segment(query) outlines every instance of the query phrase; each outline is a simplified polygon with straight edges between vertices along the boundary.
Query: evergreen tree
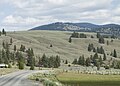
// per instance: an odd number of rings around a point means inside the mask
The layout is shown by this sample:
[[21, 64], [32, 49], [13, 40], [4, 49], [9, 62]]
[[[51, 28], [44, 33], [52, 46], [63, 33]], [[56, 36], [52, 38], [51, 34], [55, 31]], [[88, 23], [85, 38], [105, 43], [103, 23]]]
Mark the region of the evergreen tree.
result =
[[99, 34], [101, 33], [97, 33], [97, 38], [100, 38], [101, 35]]
[[79, 33], [74, 31], [71, 36], [72, 37], [79, 38]]
[[95, 53], [93, 57], [93, 59], [98, 59], [98, 53]]
[[101, 66], [103, 62], [102, 61], [102, 57], [100, 56], [99, 60], [100, 66]]
[[96, 50], [97, 49], [93, 48], [93, 52], [96, 52]]
[[94, 48], [93, 44], [89, 44], [88, 47], [88, 51], [90, 51], [94, 49]]
[[80, 56], [78, 60], [78, 65], [81, 65], [82, 63], [82, 57]]
[[60, 65], [60, 57], [57, 55], [55, 59], [55, 63], [54, 68], [58, 68]]
[[68, 62], [69, 61], [65, 60], [65, 64], [68, 64]]
[[73, 42], [72, 41], [71, 37], [69, 37], [69, 43]]
[[100, 53], [100, 50], [98, 46], [97, 49], [97, 53]]
[[[21, 44], [20, 51], [24, 52], [25, 51], [25, 47], [26, 46], [22, 45]], [[32, 53], [32, 47], [30, 52]]]
[[34, 59], [32, 55], [31, 60], [30, 70], [34, 70], [35, 61], [35, 57]]
[[109, 41], [107, 39], [107, 45], [109, 45]]
[[83, 65], [85, 65], [85, 60], [84, 55], [82, 55], [81, 60], [81, 65], [85, 66]]
[[55, 57], [51, 56], [50, 57], [48, 61], [50, 62], [48, 62], [49, 64], [48, 63], [49, 68], [54, 68], [55, 64]]
[[105, 42], [103, 36], [100, 36], [99, 39], [99, 43], [104, 44]]
[[0, 49], [0, 64], [4, 63], [4, 61], [2, 57], [2, 51]]
[[97, 63], [96, 68], [97, 66], [97, 70], [100, 70], [100, 62], [95, 62]]
[[2, 55], [3, 61], [5, 64], [9, 64], [8, 59], [6, 55], [6, 53], [4, 49], [2, 49]]
[[14, 51], [16, 51], [16, 45], [14, 45]]
[[0, 37], [2, 33], [1, 32], [0, 30]]
[[77, 59], [73, 59], [75, 60], [71, 63], [73, 64], [77, 64], [78, 63]]
[[20, 69], [24, 69], [25, 60], [22, 54], [23, 53], [18, 52], [18, 68]]
[[117, 58], [117, 53], [115, 49], [114, 50], [113, 57]]
[[6, 48], [4, 40], [2, 44], [2, 45], [4, 49]]
[[44, 53], [41, 59], [41, 65], [43, 65], [43, 67], [48, 67], [48, 59]]
[[2, 34], [5, 34], [5, 31], [3, 27], [2, 32]]
[[80, 38], [87, 38], [86, 34], [82, 33], [80, 33]]
[[35, 60], [33, 50], [34, 49], [30, 48], [27, 50], [27, 57], [28, 55], [27, 61], [27, 65], [30, 66], [30, 70], [34, 70]]
[[93, 63], [96, 67], [97, 66], [98, 58], [98, 54], [96, 52], [93, 57]]
[[106, 54], [104, 53], [103, 57], [103, 61], [107, 60], [106, 59]]
[[90, 66], [91, 61], [90, 58], [87, 58], [85, 62], [86, 67], [87, 66]]
[[10, 57], [10, 53], [8, 44], [5, 46], [7, 46], [6, 49], [6, 56], [9, 61], [11, 60]]
[[102, 46], [101, 46], [100, 50], [100, 54], [104, 54], [104, 50]]
[[11, 45], [13, 42], [11, 37], [10, 42]]

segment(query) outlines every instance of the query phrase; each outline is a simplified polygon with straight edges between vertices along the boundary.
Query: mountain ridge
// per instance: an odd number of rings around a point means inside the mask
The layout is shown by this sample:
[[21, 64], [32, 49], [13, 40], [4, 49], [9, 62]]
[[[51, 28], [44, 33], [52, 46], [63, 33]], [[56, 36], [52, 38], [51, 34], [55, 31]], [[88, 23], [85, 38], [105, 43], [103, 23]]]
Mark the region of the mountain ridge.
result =
[[46, 24], [48, 25], [43, 25], [36, 27], [35, 27], [29, 30], [53, 30], [68, 31], [85, 31], [92, 32], [96, 32], [100, 31], [101, 33], [101, 29], [103, 32], [103, 28], [105, 30], [111, 29], [110, 30], [114, 31], [115, 30], [120, 30], [120, 25], [118, 24], [110, 23], [112, 24], [107, 24], [99, 25], [91, 23], [86, 22], [80, 23], [73, 23], [65, 22], [67, 23], [59, 22], [54, 22], [56, 23]]

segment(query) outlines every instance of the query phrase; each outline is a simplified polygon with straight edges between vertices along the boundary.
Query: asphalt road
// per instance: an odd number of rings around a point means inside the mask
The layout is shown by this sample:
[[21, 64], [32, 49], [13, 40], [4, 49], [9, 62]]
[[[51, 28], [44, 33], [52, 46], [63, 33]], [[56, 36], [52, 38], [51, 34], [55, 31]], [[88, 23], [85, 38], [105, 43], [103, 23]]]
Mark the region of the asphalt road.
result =
[[47, 72], [45, 70], [37, 71], [25, 70], [21, 70], [23, 71], [20, 71], [8, 74], [0, 77], [0, 86], [42, 86], [42, 84], [31, 81], [27, 79], [27, 76], [33, 73], [40, 72]]

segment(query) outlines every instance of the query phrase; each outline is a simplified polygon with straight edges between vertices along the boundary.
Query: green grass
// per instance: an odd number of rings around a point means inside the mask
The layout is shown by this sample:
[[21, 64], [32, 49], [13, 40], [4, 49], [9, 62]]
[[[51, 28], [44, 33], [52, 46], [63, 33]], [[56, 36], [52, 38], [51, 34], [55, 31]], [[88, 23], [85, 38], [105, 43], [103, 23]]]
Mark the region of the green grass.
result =
[[120, 75], [96, 75], [84, 74], [70, 73], [64, 73], [57, 75], [58, 80], [63, 83], [66, 84], [68, 84], [72, 86], [120, 86]]

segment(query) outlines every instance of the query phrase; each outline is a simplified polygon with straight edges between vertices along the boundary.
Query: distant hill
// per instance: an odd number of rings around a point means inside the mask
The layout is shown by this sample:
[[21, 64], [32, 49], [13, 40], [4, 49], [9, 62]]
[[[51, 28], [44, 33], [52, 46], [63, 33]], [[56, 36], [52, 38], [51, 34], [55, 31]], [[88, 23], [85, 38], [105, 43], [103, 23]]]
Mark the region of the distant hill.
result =
[[29, 30], [52, 30], [67, 31], [78, 31], [93, 32], [102, 32], [110, 33], [114, 34], [112, 33], [116, 34], [120, 34], [120, 25], [116, 24], [112, 24], [98, 25], [90, 23], [67, 23], [58, 22], [54, 23], [46, 25], [39, 26], [31, 29]]

